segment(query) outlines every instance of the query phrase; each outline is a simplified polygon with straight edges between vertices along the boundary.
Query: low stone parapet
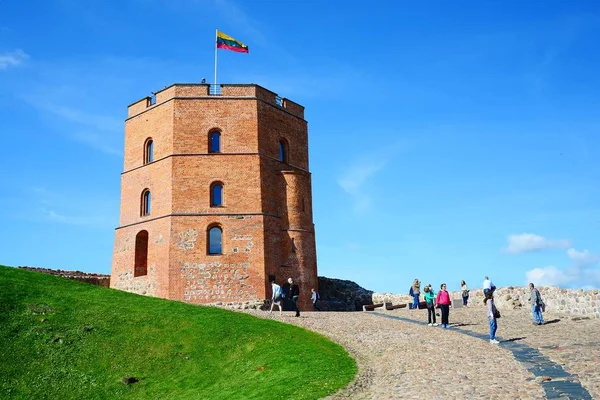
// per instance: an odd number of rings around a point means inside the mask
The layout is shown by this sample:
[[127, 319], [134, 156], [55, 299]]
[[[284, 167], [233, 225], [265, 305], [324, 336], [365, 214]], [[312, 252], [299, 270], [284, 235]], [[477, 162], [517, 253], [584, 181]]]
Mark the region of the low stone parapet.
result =
[[[577, 289], [562, 289], [557, 287], [549, 286], [544, 287], [540, 286], [538, 289], [546, 306], [546, 310], [561, 314], [573, 315], [594, 318], [600, 318], [600, 290], [596, 289], [589, 290]], [[494, 299], [498, 308], [514, 308], [512, 309], [524, 308], [529, 309], [530, 305], [529, 301], [530, 291], [528, 287], [516, 287], [510, 286], [498, 288], [495, 293]], [[412, 301], [411, 297], [403, 294], [381, 293], [373, 293], [373, 302], [377, 303], [384, 302], [391, 302], [395, 305], [407, 303]], [[474, 289], [469, 292], [468, 306], [473, 306], [484, 307], [483, 299], [484, 298], [482, 289]], [[460, 291], [450, 292], [454, 305], [462, 305], [462, 294]]]

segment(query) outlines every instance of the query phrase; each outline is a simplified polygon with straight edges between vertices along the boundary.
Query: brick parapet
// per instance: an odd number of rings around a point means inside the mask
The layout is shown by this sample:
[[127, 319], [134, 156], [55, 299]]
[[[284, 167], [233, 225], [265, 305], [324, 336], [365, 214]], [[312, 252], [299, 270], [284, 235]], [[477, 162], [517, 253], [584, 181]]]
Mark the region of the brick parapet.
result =
[[145, 97], [133, 103], [128, 106], [128, 119], [136, 116], [150, 109], [157, 107], [166, 102], [173, 99], [180, 99], [211, 98], [215, 99], [240, 98], [245, 98], [256, 99], [276, 107], [298, 118], [304, 119], [304, 107], [289, 99], [278, 96], [277, 94], [256, 84], [219, 84], [220, 94], [210, 94], [210, 84], [174, 84], [159, 91], [154, 94], [154, 99], [150, 96]]

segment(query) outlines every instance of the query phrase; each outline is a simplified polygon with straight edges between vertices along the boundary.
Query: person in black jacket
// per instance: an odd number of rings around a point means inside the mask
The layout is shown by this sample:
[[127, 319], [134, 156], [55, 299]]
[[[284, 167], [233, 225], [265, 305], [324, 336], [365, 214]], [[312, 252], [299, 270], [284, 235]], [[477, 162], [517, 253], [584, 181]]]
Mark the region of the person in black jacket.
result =
[[288, 298], [292, 301], [293, 306], [296, 313], [295, 316], [298, 317], [300, 316], [300, 312], [297, 305], [297, 301], [299, 297], [299, 286], [292, 281], [294, 280], [290, 277], [288, 281], [290, 288], [288, 292], [287, 293]]

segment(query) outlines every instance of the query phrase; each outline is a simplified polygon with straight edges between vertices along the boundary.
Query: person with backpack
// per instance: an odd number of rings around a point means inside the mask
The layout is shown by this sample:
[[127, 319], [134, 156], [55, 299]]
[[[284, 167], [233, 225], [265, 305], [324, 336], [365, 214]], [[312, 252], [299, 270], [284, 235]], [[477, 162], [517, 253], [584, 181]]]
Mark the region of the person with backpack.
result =
[[436, 314], [435, 305], [436, 305], [435, 301], [436, 297], [435, 298], [435, 293], [429, 283], [424, 289], [424, 296], [428, 312], [428, 326], [439, 326], [436, 322]]
[[542, 312], [545, 307], [545, 305], [543, 301], [540, 293], [538, 289], [534, 287], [534, 283], [530, 283], [529, 286], [530, 292], [530, 296], [529, 301], [531, 305], [534, 322], [535, 325], [543, 325], [544, 321]]
[[283, 294], [280, 286], [273, 280], [272, 282], [271, 280], [272, 290], [272, 295], [271, 306], [269, 312], [270, 314], [273, 310], [273, 308], [276, 304], [278, 306], [280, 315], [281, 317], [283, 308], [281, 303], [283, 299]]
[[442, 319], [441, 328], [450, 328], [449, 321], [449, 310], [451, 306], [451, 301], [450, 296], [446, 289], [446, 285], [444, 282], [441, 286], [441, 289], [438, 293], [436, 297], [436, 302], [437, 306], [441, 309], [441, 315]]
[[412, 309], [417, 309], [419, 308], [420, 298], [419, 300], [420, 294], [420, 283], [418, 279], [415, 279], [409, 290], [409, 295], [413, 297], [413, 300]]
[[490, 326], [490, 343], [494, 344], [498, 344], [500, 343], [495, 337], [496, 332], [498, 327], [497, 320], [500, 316], [500, 314], [495, 305], [493, 297], [493, 292], [488, 292], [484, 299], [484, 304], [486, 305], [489, 324]]
[[311, 298], [314, 312], [315, 311], [321, 311], [317, 304], [317, 303], [320, 299], [320, 296], [318, 292], [313, 288], [311, 290], [312, 293]]
[[467, 307], [468, 300], [469, 296], [469, 290], [465, 281], [463, 279], [461, 282], [461, 291], [463, 303], [463, 306]]

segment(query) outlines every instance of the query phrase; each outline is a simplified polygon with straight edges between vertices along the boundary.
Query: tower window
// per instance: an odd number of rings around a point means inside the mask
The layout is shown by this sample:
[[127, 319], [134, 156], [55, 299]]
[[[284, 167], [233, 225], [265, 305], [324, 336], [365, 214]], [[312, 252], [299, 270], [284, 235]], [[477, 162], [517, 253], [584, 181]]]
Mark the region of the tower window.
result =
[[150, 215], [151, 209], [151, 195], [150, 191], [147, 189], [142, 192], [141, 211], [141, 216], [146, 216]]
[[150, 138], [148, 138], [145, 143], [144, 148], [144, 164], [147, 164], [153, 162], [153, 140]]
[[209, 133], [209, 153], [220, 153], [221, 151], [220, 140], [221, 136], [220, 132], [216, 131]]
[[286, 141], [284, 140], [280, 140], [279, 145], [279, 161], [282, 162], [287, 163], [288, 161], [288, 146]]
[[148, 232], [145, 230], [139, 232], [136, 236], [135, 245], [135, 256], [134, 273], [134, 277], [142, 276], [147, 274], [148, 243]]
[[222, 183], [218, 182], [217, 183], [213, 183], [210, 188], [210, 205], [211, 207], [215, 207], [222, 206], [223, 204], [223, 187]]
[[215, 255], [222, 254], [222, 232], [221, 228], [217, 226], [214, 226], [208, 229], [208, 255]]

